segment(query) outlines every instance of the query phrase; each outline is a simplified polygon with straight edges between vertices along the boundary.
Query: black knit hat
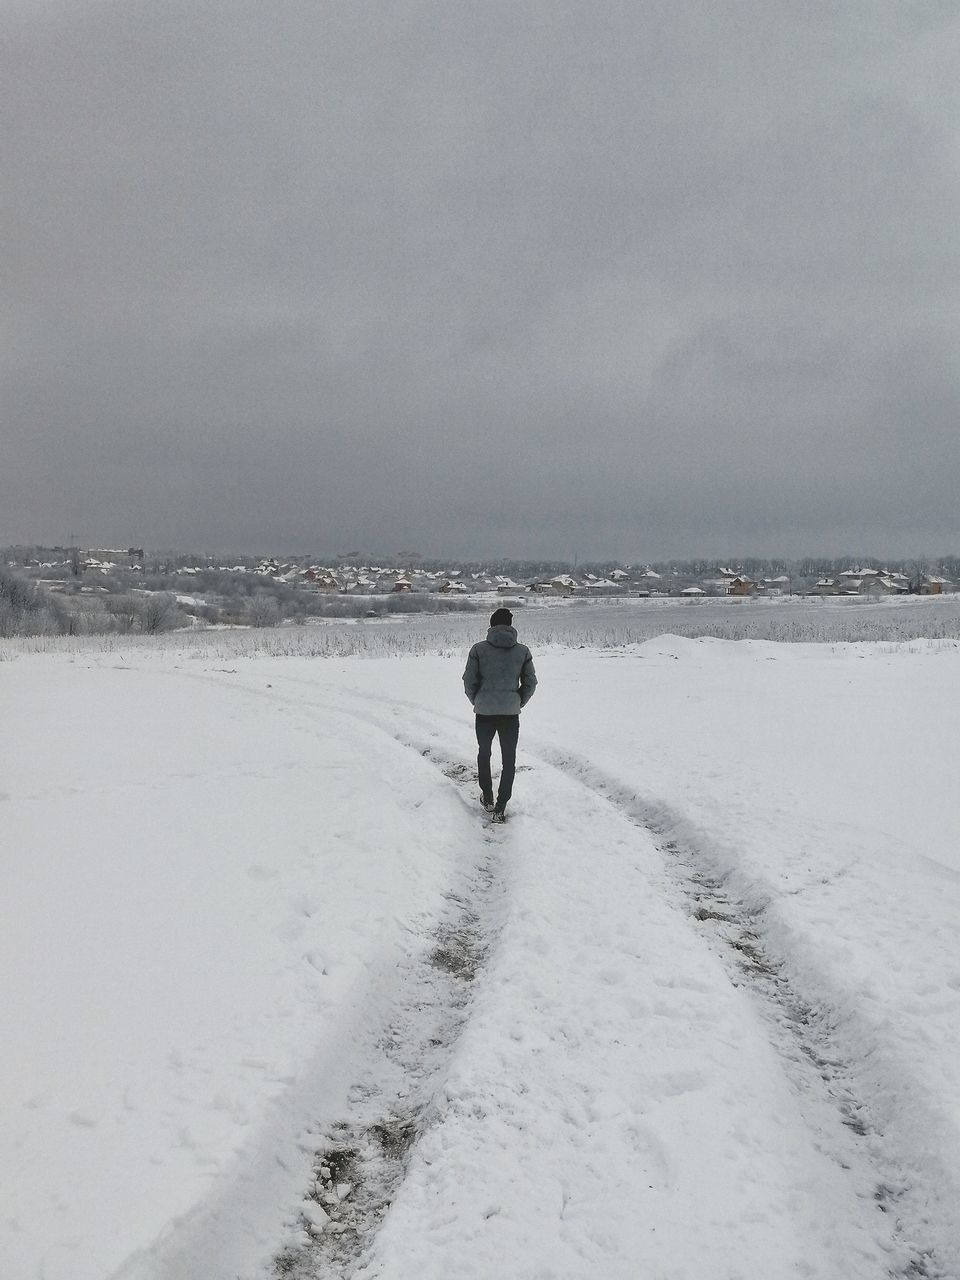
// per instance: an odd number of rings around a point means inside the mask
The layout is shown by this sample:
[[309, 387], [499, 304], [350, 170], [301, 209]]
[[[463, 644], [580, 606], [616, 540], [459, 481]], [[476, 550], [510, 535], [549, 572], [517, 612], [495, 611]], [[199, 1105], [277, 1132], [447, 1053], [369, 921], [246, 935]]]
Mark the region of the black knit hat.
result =
[[494, 611], [490, 618], [490, 626], [506, 625], [508, 626], [512, 625], [512, 619], [513, 615], [509, 609], [501, 607]]

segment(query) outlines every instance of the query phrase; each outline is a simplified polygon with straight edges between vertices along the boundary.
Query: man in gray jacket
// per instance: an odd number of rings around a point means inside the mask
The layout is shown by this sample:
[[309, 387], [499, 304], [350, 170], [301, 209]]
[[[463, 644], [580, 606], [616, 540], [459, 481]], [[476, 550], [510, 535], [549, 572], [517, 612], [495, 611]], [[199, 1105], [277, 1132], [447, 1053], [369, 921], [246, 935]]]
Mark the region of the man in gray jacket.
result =
[[[486, 639], [474, 645], [470, 650], [463, 676], [464, 689], [476, 713], [476, 732], [478, 744], [478, 777], [484, 809], [493, 810], [492, 821], [504, 822], [504, 811], [512, 793], [519, 728], [519, 712], [536, 690], [537, 680], [530, 650], [518, 642], [517, 632], [512, 625], [512, 614], [507, 608], [499, 608], [492, 614]], [[499, 736], [502, 766], [497, 797], [494, 804], [491, 770], [491, 750], [494, 736]]]

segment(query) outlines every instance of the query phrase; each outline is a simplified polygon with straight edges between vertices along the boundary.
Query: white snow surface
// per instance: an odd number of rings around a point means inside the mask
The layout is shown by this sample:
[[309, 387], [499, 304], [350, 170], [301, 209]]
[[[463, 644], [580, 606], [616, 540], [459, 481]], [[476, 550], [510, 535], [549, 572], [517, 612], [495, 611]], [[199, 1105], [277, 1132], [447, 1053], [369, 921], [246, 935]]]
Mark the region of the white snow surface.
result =
[[[79, 642], [71, 653], [0, 653], [0, 885], [0, 1275], [5, 1280], [268, 1280], [285, 1257], [290, 1275], [538, 1280], [850, 1280], [960, 1276], [960, 847], [954, 799], [960, 746], [960, 648], [954, 643], [799, 645], [664, 637], [615, 650], [545, 648], [535, 654], [541, 687], [523, 714], [517, 779], [508, 824], [491, 828], [476, 802], [471, 711], [459, 684], [464, 655], [410, 653], [384, 658], [225, 657], [138, 644], [125, 653]], [[352, 1176], [315, 1180], [330, 1150], [408, 1120], [397, 1158], [357, 1156]]]

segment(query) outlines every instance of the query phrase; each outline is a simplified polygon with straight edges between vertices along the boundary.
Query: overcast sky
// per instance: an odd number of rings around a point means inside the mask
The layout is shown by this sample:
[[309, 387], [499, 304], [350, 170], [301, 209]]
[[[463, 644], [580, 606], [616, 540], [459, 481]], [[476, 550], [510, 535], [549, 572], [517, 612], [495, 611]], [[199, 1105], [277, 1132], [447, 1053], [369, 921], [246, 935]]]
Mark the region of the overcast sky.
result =
[[57, 541], [224, 550], [645, 558], [702, 554], [960, 552], [960, 6], [952, 0], [432, 0], [368, 4], [359, 0], [3, 0], [1, 47], [0, 542]]

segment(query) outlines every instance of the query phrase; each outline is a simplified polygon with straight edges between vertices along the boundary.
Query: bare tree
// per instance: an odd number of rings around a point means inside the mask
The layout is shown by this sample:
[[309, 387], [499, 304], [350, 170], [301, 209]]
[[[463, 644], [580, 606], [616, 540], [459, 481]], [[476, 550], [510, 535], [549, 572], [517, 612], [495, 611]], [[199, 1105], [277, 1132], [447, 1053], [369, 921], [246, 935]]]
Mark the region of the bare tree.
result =
[[176, 613], [175, 601], [171, 595], [163, 593], [156, 593], [147, 597], [140, 609], [140, 629], [145, 634], [158, 634], [171, 628], [174, 624]]
[[247, 606], [247, 619], [250, 625], [256, 627], [274, 627], [278, 625], [282, 616], [281, 609], [276, 599], [266, 594], [257, 594], [252, 597]]
[[127, 595], [120, 595], [106, 601], [105, 606], [105, 611], [114, 618], [117, 630], [123, 634], [133, 631], [142, 613], [141, 602], [135, 596]]
[[0, 566], [0, 636], [11, 636], [19, 634], [33, 634], [36, 630], [38, 616], [45, 608], [45, 597], [32, 583]]

